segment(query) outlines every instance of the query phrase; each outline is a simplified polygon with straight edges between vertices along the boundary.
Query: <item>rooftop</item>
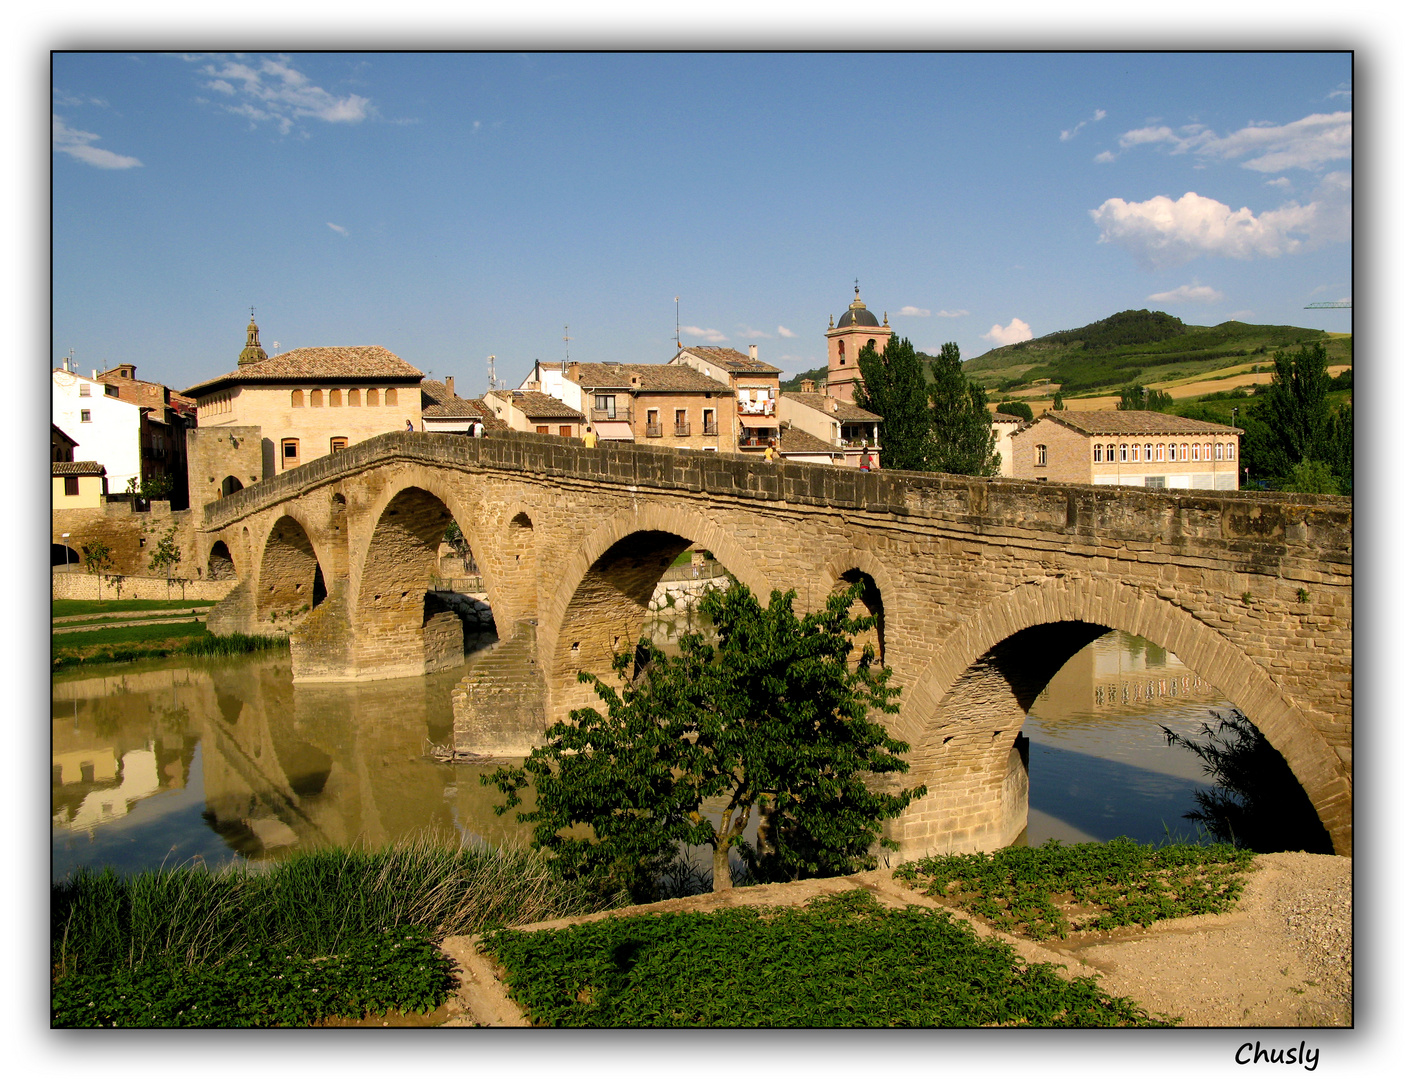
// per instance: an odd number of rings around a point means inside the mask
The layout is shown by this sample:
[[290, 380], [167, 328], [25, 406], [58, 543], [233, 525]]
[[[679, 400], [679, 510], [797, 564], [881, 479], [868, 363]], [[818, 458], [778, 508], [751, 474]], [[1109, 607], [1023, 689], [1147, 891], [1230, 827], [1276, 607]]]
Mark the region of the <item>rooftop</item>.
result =
[[70, 462], [52, 462], [52, 476], [101, 476], [106, 474], [105, 466], [96, 461], [74, 461]]
[[483, 406], [471, 400], [461, 398], [449, 391], [445, 383], [435, 380], [425, 379], [420, 384], [422, 399], [422, 416], [432, 419], [437, 418], [450, 418], [483, 419]]
[[678, 356], [687, 353], [733, 374], [779, 374], [781, 369], [753, 358], [732, 348], [708, 346], [690, 346], [680, 350]]
[[821, 412], [842, 422], [851, 422], [862, 421], [867, 422], [882, 421], [882, 416], [861, 408], [853, 403], [818, 393], [796, 392], [783, 392], [782, 397]]
[[685, 364], [580, 364], [577, 380], [580, 386], [589, 390], [605, 389], [638, 390], [653, 392], [701, 392], [731, 395], [730, 385], [706, 376]]
[[423, 378], [422, 372], [382, 346], [301, 347], [260, 361], [243, 363], [239, 369], [195, 385], [182, 392], [185, 396], [198, 397], [230, 385], [245, 384], [303, 382], [367, 381], [416, 382]]
[[1109, 410], [1075, 411], [1046, 412], [1038, 419], [1056, 422], [1084, 434], [1105, 436], [1122, 435], [1188, 435], [1211, 434], [1225, 435], [1242, 432], [1239, 428], [1152, 411], [1136, 410]]

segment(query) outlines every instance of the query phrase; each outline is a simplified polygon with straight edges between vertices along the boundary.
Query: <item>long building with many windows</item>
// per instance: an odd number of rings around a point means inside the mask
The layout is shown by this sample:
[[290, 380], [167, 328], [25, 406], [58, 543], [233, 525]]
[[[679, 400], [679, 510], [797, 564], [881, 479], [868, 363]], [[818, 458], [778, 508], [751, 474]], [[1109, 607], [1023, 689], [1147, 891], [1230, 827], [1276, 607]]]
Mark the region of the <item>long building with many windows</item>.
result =
[[1158, 488], [1237, 490], [1239, 485], [1239, 428], [1149, 411], [1100, 410], [1047, 412], [1011, 437], [1012, 475], [1018, 479], [1102, 485], [1125, 485]]

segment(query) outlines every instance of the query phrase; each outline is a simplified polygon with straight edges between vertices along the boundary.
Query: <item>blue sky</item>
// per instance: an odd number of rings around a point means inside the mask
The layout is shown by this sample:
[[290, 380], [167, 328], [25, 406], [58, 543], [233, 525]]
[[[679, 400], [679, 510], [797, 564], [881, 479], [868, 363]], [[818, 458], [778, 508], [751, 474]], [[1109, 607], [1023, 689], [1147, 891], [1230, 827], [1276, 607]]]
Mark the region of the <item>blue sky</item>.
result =
[[535, 360], [663, 362], [673, 354], [676, 295], [684, 344], [750, 345], [789, 374], [822, 364], [827, 320], [844, 312], [857, 277], [865, 303], [923, 350], [955, 340], [968, 360], [996, 345], [1081, 325], [1127, 308], [1160, 308], [1198, 325], [1230, 319], [1351, 330], [1351, 311], [1304, 311], [1308, 303], [1351, 298], [1352, 65], [1348, 53], [496, 54], [357, 53], [193, 54], [108, 52], [53, 56], [53, 363], [73, 349], [80, 371], [132, 361], [141, 375], [180, 388], [234, 368], [252, 304], [267, 348], [376, 343], [475, 394], [486, 388], [486, 358], [494, 353], [498, 376], [516, 386]]

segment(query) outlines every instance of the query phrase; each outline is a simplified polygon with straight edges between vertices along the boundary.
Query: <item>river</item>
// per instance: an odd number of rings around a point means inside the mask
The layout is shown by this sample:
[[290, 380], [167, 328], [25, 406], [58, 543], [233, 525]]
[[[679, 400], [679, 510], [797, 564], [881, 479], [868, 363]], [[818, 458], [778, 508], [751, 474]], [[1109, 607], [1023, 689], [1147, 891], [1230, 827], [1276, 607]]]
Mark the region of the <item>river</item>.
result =
[[[528, 828], [492, 811], [499, 794], [478, 782], [487, 767], [436, 762], [426, 749], [452, 740], [450, 692], [462, 669], [420, 678], [357, 684], [293, 685], [288, 655], [282, 653], [216, 660], [174, 659], [88, 667], [54, 676], [52, 687], [52, 874], [56, 880], [83, 866], [135, 871], [196, 861], [213, 867], [244, 859], [267, 860], [301, 848], [361, 842], [372, 846], [425, 833], [467, 842], [526, 843]], [[1182, 816], [1203, 780], [1198, 761], [1185, 750], [1167, 747], [1159, 725], [1192, 735], [1226, 701], [1167, 651], [1116, 631], [1098, 639], [1070, 661], [1036, 702], [1023, 731], [1030, 737], [1030, 814], [1027, 842], [1101, 840], [1124, 834], [1146, 842], [1195, 833]]]

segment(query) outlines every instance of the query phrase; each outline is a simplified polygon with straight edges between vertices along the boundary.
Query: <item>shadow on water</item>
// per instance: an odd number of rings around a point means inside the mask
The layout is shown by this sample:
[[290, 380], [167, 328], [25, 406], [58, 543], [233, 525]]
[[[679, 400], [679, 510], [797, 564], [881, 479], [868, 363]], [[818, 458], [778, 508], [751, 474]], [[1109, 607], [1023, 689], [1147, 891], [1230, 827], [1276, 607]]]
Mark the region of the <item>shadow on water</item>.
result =
[[1185, 778], [1031, 740], [1029, 760], [1030, 786], [1029, 844], [1034, 847], [1053, 837], [1067, 842], [1104, 841], [1123, 835], [1144, 842], [1159, 842], [1169, 838], [1191, 840], [1197, 836], [1196, 826], [1181, 816], [1194, 807], [1193, 793], [1209, 785]]

